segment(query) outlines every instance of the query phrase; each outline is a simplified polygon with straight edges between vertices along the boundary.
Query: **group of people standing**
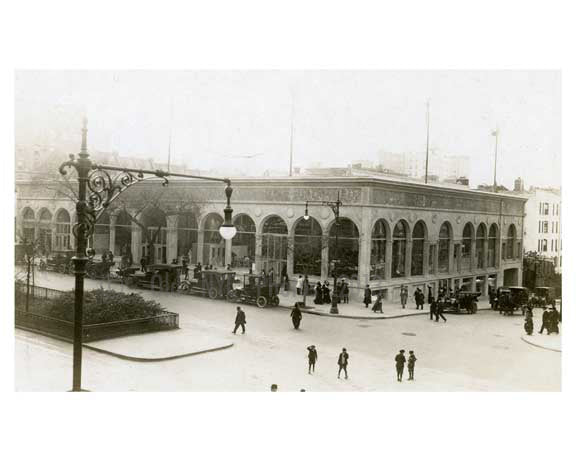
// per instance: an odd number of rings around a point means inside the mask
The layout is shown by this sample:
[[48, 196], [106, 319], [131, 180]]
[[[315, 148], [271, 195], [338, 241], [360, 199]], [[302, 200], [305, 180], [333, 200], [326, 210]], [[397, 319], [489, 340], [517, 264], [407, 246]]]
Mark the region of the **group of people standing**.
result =
[[[544, 330], [546, 330], [547, 334], [554, 333], [559, 334], [560, 313], [559, 313], [554, 305], [552, 307], [544, 309], [542, 315], [542, 323], [538, 334], [543, 334]], [[528, 335], [532, 335], [534, 328], [533, 317], [533, 313], [532, 308], [528, 307], [525, 313], [525, 318], [524, 327], [525, 331]]]
[[331, 292], [329, 281], [324, 281], [324, 283], [318, 282], [315, 287], [315, 293], [314, 304], [319, 305], [337, 303], [349, 303], [349, 286], [345, 279], [343, 279], [337, 282], [334, 293]]

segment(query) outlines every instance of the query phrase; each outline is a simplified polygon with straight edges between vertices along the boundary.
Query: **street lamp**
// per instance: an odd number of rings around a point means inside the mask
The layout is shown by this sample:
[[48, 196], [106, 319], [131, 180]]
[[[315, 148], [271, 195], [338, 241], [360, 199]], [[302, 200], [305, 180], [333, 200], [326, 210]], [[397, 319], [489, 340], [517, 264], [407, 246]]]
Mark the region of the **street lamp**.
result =
[[69, 160], [60, 166], [59, 171], [62, 175], [67, 175], [67, 169], [75, 169], [78, 176], [78, 194], [76, 203], [77, 221], [73, 228], [73, 233], [76, 239], [76, 254], [73, 259], [75, 268], [75, 294], [73, 332], [73, 382], [72, 391], [76, 392], [81, 391], [83, 308], [84, 280], [88, 259], [93, 250], [88, 247], [88, 242], [94, 231], [95, 223], [108, 206], [125, 190], [135, 184], [145, 180], [157, 177], [163, 180], [162, 186], [168, 186], [168, 177], [178, 177], [223, 182], [227, 184], [226, 190], [227, 205], [224, 210], [225, 220], [219, 231], [224, 239], [231, 239], [237, 233], [232, 223], [232, 209], [229, 204], [232, 193], [231, 179], [171, 173], [160, 170], [141, 170], [94, 164], [90, 159], [87, 149], [87, 120], [83, 119], [81, 151], [77, 159], [71, 154]]
[[[331, 208], [335, 216], [336, 236], [336, 240], [335, 244], [336, 248], [335, 261], [340, 261], [339, 260], [339, 246], [338, 241], [340, 230], [339, 222], [340, 212], [340, 208], [342, 204], [340, 200], [340, 191], [338, 191], [337, 201], [306, 200], [305, 205], [304, 221], [309, 219], [308, 206], [311, 203], [319, 204], [325, 206], [327, 206]], [[336, 269], [336, 262], [335, 263], [332, 273], [334, 281], [333, 299], [336, 294], [336, 288], [338, 276]], [[333, 300], [330, 310], [330, 313], [337, 314], [339, 313], [337, 303]]]

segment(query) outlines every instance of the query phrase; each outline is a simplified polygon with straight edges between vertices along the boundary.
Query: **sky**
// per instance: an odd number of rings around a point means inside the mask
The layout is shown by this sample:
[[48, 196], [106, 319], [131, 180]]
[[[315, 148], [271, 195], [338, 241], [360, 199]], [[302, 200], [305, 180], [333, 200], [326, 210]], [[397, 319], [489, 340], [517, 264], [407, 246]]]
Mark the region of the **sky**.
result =
[[430, 146], [439, 153], [470, 156], [470, 184], [492, 183], [494, 163], [494, 129], [499, 130], [497, 183], [512, 187], [514, 179], [521, 175], [527, 185], [561, 186], [561, 73], [554, 71], [99, 71], [18, 71], [15, 78], [16, 144], [27, 144], [39, 132], [55, 124], [64, 126], [71, 140], [80, 144], [81, 113], [87, 114], [89, 127], [88, 149], [118, 152], [122, 155], [150, 157], [166, 163], [169, 149], [173, 163], [184, 163], [193, 169], [233, 169], [249, 174], [260, 174], [265, 170], [288, 171], [292, 113], [294, 165], [304, 167], [316, 162], [326, 166], [342, 166], [358, 160], [376, 160], [378, 152], [426, 152], [426, 102], [430, 100]]

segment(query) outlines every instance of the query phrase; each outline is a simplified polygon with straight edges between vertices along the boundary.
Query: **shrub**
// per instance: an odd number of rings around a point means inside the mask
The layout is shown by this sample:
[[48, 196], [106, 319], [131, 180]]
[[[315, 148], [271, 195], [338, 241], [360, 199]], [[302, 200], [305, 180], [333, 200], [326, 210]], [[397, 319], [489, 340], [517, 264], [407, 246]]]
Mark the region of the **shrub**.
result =
[[[136, 293], [127, 294], [110, 290], [96, 289], [84, 293], [83, 324], [86, 325], [136, 319], [156, 316], [163, 313], [164, 309], [156, 301], [146, 300], [140, 295]], [[51, 317], [72, 322], [74, 317], [74, 291], [68, 291], [58, 298], [49, 301], [44, 308], [42, 314]]]

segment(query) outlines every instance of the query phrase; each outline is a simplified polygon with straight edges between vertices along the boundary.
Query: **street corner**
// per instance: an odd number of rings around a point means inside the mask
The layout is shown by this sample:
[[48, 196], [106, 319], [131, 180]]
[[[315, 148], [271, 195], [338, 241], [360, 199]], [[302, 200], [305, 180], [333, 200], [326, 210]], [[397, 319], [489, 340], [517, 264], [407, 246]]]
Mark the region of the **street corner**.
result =
[[224, 350], [232, 347], [234, 343], [230, 337], [217, 336], [189, 329], [181, 329], [179, 330], [137, 335], [92, 342], [88, 344], [84, 344], [84, 348], [116, 357], [120, 359], [143, 362], [155, 362], [171, 360]]
[[562, 338], [561, 334], [540, 334], [536, 333], [532, 335], [525, 335], [521, 336], [522, 341], [533, 346], [544, 349], [556, 352], [562, 352]]

